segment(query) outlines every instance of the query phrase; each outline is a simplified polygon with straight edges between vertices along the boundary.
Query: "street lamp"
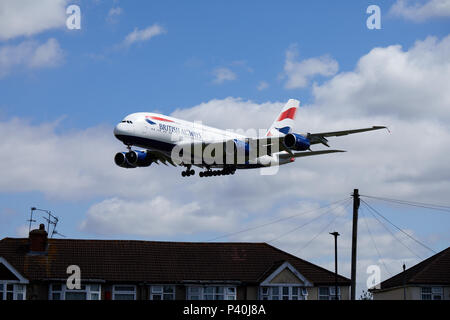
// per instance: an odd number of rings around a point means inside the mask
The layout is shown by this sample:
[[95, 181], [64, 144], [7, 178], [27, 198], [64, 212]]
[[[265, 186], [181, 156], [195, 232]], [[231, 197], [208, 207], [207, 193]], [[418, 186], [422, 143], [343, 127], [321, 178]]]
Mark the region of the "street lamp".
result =
[[337, 238], [340, 234], [339, 233], [335, 231], [336, 232], [329, 233], [334, 236], [335, 240], [335, 300], [338, 300], [338, 267], [337, 250]]

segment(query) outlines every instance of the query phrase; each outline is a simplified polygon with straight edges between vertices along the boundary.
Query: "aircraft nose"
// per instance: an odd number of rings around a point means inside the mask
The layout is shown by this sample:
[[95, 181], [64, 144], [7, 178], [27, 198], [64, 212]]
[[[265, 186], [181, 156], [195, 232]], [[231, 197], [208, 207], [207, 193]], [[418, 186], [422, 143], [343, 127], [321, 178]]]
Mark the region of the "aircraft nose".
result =
[[125, 128], [123, 123], [119, 123], [115, 126], [114, 130], [114, 134], [116, 137], [121, 136], [125, 134], [126, 134], [126, 128]]

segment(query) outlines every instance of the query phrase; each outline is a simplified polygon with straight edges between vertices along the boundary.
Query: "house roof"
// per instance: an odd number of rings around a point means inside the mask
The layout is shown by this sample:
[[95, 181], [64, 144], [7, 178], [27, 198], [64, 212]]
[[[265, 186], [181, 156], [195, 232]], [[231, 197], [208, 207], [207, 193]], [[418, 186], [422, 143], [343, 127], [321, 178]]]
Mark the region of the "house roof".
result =
[[[66, 239], [48, 239], [48, 254], [29, 254], [29, 240], [25, 238], [4, 238], [0, 243], [0, 257], [3, 257], [28, 280], [67, 279], [66, 268], [70, 265], [79, 265], [82, 279], [101, 279], [106, 281], [125, 282], [174, 283], [192, 280], [219, 281], [239, 281], [245, 283], [259, 283], [272, 270], [280, 265], [280, 261], [287, 261], [294, 267], [306, 278], [315, 285], [334, 284], [334, 273], [311, 263], [291, 255], [265, 243], [236, 243], [232, 242], [222, 243], [139, 241], [117, 240], [88, 240]], [[337, 282], [342, 285], [350, 285], [350, 280], [340, 275]]]
[[380, 290], [403, 286], [405, 282], [406, 285], [417, 284], [429, 284], [450, 285], [450, 247], [442, 251], [406, 270], [382, 282], [380, 285]]

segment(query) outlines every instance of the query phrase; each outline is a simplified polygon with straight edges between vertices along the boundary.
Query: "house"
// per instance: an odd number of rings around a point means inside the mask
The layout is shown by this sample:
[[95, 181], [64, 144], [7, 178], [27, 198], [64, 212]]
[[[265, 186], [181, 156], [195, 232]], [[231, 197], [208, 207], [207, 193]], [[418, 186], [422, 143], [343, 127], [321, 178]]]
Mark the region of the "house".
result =
[[[280, 299], [299, 300], [334, 299], [335, 273], [289, 254], [265, 243], [217, 243], [104, 240], [49, 239], [43, 225], [39, 229], [30, 231], [29, 238], [5, 238], [0, 241], [0, 299], [29, 300], [40, 299], [63, 300], [75, 299], [84, 300], [121, 300], [125, 299], [140, 300], [150, 299], [157, 300], [189, 299], [220, 300], [224, 299], [237, 300], [276, 300]], [[349, 299], [350, 280], [342, 276], [338, 276], [338, 299]], [[80, 287], [73, 289], [68, 278], [76, 275], [71, 270], [80, 270]]]
[[446, 249], [402, 272], [382, 282], [379, 289], [371, 289], [374, 300], [450, 300], [450, 247]]

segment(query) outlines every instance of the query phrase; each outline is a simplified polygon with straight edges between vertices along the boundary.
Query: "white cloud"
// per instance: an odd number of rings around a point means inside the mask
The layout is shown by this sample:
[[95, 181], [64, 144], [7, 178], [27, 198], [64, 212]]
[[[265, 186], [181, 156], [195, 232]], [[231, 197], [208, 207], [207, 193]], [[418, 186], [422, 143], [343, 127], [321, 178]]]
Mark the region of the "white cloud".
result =
[[123, 13], [123, 9], [120, 7], [112, 7], [108, 12], [108, 14], [106, 20], [110, 23], [117, 23], [118, 21], [118, 17]]
[[285, 86], [288, 89], [302, 88], [308, 86], [310, 80], [317, 75], [324, 76], [333, 76], [338, 70], [338, 63], [333, 59], [327, 56], [316, 57], [303, 60], [299, 62], [297, 61], [298, 55], [298, 50], [296, 45], [292, 45], [286, 52], [286, 58], [284, 68], [284, 75], [287, 79]]
[[[190, 121], [202, 121], [205, 125], [215, 126], [219, 128], [228, 129], [263, 128], [267, 128], [272, 124], [274, 119], [277, 115], [283, 105], [283, 102], [268, 102], [259, 104], [251, 101], [246, 101], [240, 98], [228, 97], [224, 99], [213, 99], [190, 108], [180, 109], [176, 109], [171, 115], [175, 117], [186, 119]], [[236, 117], [237, 113], [241, 116]], [[224, 117], [225, 113], [228, 116]]]
[[258, 85], [257, 87], [258, 91], [262, 91], [268, 88], [269, 86], [269, 84], [265, 81], [261, 81]]
[[35, 41], [27, 40], [17, 45], [5, 45], [0, 48], [0, 77], [4, 76], [11, 72], [12, 69], [19, 67], [23, 67], [29, 69], [43, 68], [50, 67], [54, 67], [62, 63], [64, 56], [63, 50], [60, 47], [58, 41], [53, 38], [49, 38], [45, 43], [41, 44]]
[[65, 10], [68, 0], [41, 0], [37, 1], [33, 0], [2, 0], [0, 3], [0, 40], [6, 40], [20, 36], [30, 36], [54, 28], [61, 28], [65, 26], [66, 16]]
[[146, 41], [156, 36], [167, 33], [166, 29], [161, 26], [158, 24], [154, 24], [144, 29], [139, 30], [141, 29], [136, 28], [130, 33], [126, 36], [124, 41], [124, 45], [128, 46], [134, 43]]
[[392, 6], [389, 11], [391, 15], [399, 16], [412, 21], [416, 22], [420, 22], [431, 18], [444, 17], [450, 17], [450, 0], [430, 0], [426, 1], [406, 0], [397, 0]]
[[108, 13], [108, 16], [117, 16], [122, 14], [123, 10], [121, 7], [114, 7], [110, 9]]
[[214, 79], [213, 82], [217, 84], [221, 84], [225, 82], [226, 81], [232, 81], [237, 79], [237, 77], [235, 73], [230, 69], [225, 67], [218, 67], [213, 70]]
[[386, 115], [404, 118], [425, 119], [450, 119], [449, 107], [450, 103], [450, 35], [439, 40], [435, 37], [429, 37], [422, 41], [417, 41], [413, 47], [404, 51], [400, 45], [393, 45], [383, 48], [374, 48], [359, 60], [356, 69], [351, 72], [340, 73], [329, 81], [319, 86], [314, 86], [315, 105], [321, 107], [326, 112], [338, 115], [358, 114], [370, 116], [377, 115]]
[[105, 200], [92, 206], [88, 211], [86, 220], [84, 220], [81, 226], [82, 230], [99, 234], [107, 235], [122, 234], [130, 234], [144, 236], [168, 236], [192, 234], [206, 230], [222, 232], [236, 226], [235, 216], [223, 215], [221, 213], [205, 212], [200, 203], [195, 201], [184, 204], [180, 204], [163, 196], [157, 196], [151, 199], [139, 201], [133, 201], [115, 198]]

